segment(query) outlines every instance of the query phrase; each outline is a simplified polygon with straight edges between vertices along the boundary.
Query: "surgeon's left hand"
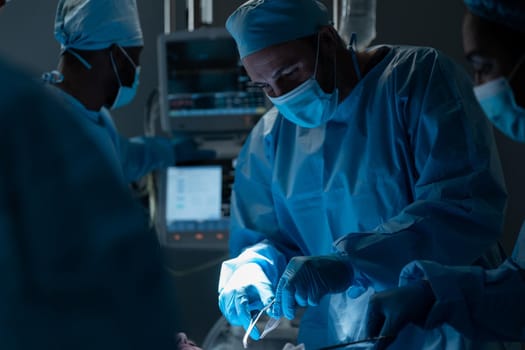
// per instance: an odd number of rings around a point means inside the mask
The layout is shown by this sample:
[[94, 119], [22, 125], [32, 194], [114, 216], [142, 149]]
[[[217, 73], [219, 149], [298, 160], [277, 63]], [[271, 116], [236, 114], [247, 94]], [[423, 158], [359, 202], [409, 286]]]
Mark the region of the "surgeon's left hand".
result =
[[409, 323], [423, 326], [432, 307], [435, 302], [435, 296], [427, 280], [419, 282], [409, 285], [377, 293], [371, 296], [365, 317], [366, 323], [366, 338], [382, 336], [388, 336], [376, 345], [375, 349], [380, 350], [385, 349], [395, 340], [395, 336]]
[[353, 279], [353, 271], [348, 260], [345, 256], [335, 255], [329, 255], [325, 256], [304, 256], [292, 258], [288, 264], [278, 284], [274, 306], [269, 312], [271, 317], [278, 318], [283, 315], [289, 319], [295, 318], [295, 311], [298, 306], [304, 307], [309, 305], [314, 306], [318, 305], [321, 298], [328, 293], [339, 293], [344, 291], [350, 286]]

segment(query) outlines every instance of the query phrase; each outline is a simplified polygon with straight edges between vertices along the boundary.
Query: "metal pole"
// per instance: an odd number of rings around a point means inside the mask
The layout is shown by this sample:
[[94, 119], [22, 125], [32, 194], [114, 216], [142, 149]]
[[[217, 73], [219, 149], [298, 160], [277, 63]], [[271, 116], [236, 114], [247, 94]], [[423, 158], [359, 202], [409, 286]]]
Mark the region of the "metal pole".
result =
[[202, 0], [200, 1], [201, 7], [201, 22], [202, 24], [211, 25], [213, 22], [213, 0]]
[[167, 34], [171, 32], [171, 0], [164, 0], [164, 33]]
[[186, 1], [187, 9], [187, 30], [189, 31], [193, 31], [195, 28], [195, 11], [194, 0], [188, 0]]
[[339, 0], [333, 0], [332, 6], [333, 6], [332, 10], [333, 14], [333, 18], [334, 28], [339, 28], [338, 24], [339, 20]]

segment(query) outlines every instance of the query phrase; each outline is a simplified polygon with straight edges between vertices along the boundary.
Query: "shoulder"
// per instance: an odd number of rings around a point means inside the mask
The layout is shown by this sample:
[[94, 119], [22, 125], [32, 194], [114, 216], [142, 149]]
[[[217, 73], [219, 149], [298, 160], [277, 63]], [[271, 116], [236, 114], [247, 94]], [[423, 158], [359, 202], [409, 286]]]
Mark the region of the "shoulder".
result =
[[443, 64], [448, 65], [456, 65], [448, 56], [436, 48], [419, 46], [397, 46], [392, 48], [392, 57], [390, 63], [390, 67], [392, 70], [401, 71], [407, 74], [416, 73], [416, 72], [428, 70]]
[[[469, 79], [467, 72], [447, 55], [435, 48], [418, 46], [397, 46], [392, 48], [389, 61], [382, 73], [382, 80], [392, 80], [396, 87], [396, 91], [401, 92], [406, 92], [416, 90], [422, 92], [427, 86], [438, 84], [437, 82], [461, 80], [468, 83]], [[449, 82], [438, 85], [448, 86]]]

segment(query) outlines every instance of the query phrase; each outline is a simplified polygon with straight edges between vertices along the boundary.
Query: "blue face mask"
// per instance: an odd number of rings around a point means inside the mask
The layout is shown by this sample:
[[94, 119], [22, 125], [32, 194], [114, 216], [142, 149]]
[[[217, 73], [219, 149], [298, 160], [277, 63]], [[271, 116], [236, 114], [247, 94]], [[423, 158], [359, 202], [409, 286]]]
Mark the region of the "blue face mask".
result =
[[134, 98], [138, 89], [140, 74], [141, 67], [136, 65], [126, 52], [126, 51], [119, 46], [120, 50], [123, 52], [126, 57], [135, 68], [135, 73], [134, 80], [131, 86], [123, 86], [114, 61], [113, 55], [111, 53], [111, 60], [113, 68], [119, 84], [119, 88], [117, 94], [113, 103], [110, 109], [113, 110], [126, 105], [130, 103]]
[[338, 102], [338, 91], [336, 87], [332, 93], [324, 92], [314, 77], [313, 76], [291, 91], [279, 97], [269, 97], [270, 101], [274, 104], [281, 114], [290, 121], [302, 127], [309, 128], [315, 128], [325, 123], [332, 118], [337, 108]]
[[483, 110], [493, 124], [502, 132], [510, 138], [516, 141], [525, 142], [525, 109], [518, 105], [511, 87], [506, 78], [502, 77], [478, 86], [474, 87], [474, 92]]
[[[283, 116], [296, 125], [307, 128], [314, 128], [324, 124], [333, 118], [336, 113], [339, 100], [339, 91], [335, 85], [332, 93], [327, 93], [322, 90], [316, 79], [317, 66], [319, 53], [319, 36], [318, 38], [315, 67], [313, 76], [291, 91], [278, 97], [272, 97], [268, 96], [269, 99], [276, 107]], [[360, 73], [356, 55], [352, 43], [355, 42], [355, 34], [353, 34], [350, 48], [354, 65], [358, 79], [360, 79]], [[336, 66], [334, 62], [334, 86], [336, 79]]]

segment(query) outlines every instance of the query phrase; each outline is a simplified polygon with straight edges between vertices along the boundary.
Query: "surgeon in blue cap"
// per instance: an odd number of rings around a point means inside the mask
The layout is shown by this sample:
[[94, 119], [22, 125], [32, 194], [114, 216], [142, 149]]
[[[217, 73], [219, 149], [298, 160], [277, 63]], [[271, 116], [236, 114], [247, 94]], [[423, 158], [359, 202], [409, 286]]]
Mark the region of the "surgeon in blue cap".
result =
[[[396, 334], [408, 324], [416, 324], [430, 329], [446, 323], [473, 339], [516, 341], [525, 341], [525, 224], [518, 237], [512, 256], [496, 269], [485, 270], [480, 267], [468, 266], [463, 267], [447, 266], [429, 261], [416, 261], [409, 264], [401, 271], [399, 282], [401, 287], [373, 295], [368, 310], [368, 336]], [[464, 0], [467, 8], [463, 24], [463, 44], [466, 57], [472, 65], [476, 85], [475, 94], [490, 121], [504, 134], [511, 139], [525, 143], [525, 3], [519, 0]], [[390, 342], [385, 340], [379, 349], [385, 348]]]
[[59, 0], [57, 9], [55, 23], [55, 37], [61, 45], [61, 54], [58, 70], [44, 74], [44, 79], [58, 88], [59, 92], [77, 112], [77, 117], [83, 119], [105, 150], [113, 156], [115, 167], [120, 168], [126, 182], [136, 181], [152, 170], [166, 167], [187, 160], [214, 156], [209, 151], [197, 151], [194, 141], [189, 140], [175, 141], [161, 137], [139, 137], [127, 139], [119, 135], [113, 122], [109, 110], [120, 108], [131, 102], [137, 92], [141, 67], [139, 59], [143, 46], [143, 39], [136, 2], [132, 0], [107, 1], [103, 0]]
[[[313, 0], [252, 0], [243, 4], [229, 16], [226, 27], [235, 39], [242, 62], [254, 85], [263, 89], [275, 107], [267, 113], [253, 129], [238, 158], [232, 197], [230, 250], [231, 258], [222, 264], [218, 289], [220, 310], [231, 323], [248, 328], [255, 313], [271, 303], [269, 313], [271, 317], [294, 319], [300, 307], [307, 307], [301, 319], [298, 342], [304, 343], [307, 349], [330, 347], [361, 339], [365, 336], [363, 316], [371, 294], [396, 286], [401, 268], [414, 259], [431, 259], [450, 265], [467, 265], [487, 261], [487, 251], [494, 246], [500, 234], [506, 197], [499, 161], [490, 126], [474, 96], [471, 82], [466, 72], [436, 49], [419, 47], [378, 46], [359, 52], [343, 41], [331, 25], [327, 10], [321, 2]], [[448, 325], [426, 331], [413, 325], [400, 332], [391, 349], [484, 349], [490, 345], [480, 340], [468, 340]], [[253, 328], [252, 339], [260, 338], [260, 330]]]
[[[149, 229], [141, 208], [122, 181], [120, 172], [113, 171], [111, 157], [101, 149], [83, 123], [72, 115], [59, 99], [17, 67], [0, 58], [0, 120], [2, 127], [0, 142], [0, 268], [0, 343], [2, 349], [170, 349], [176, 348], [175, 333], [178, 329], [174, 321], [173, 291], [163, 267], [156, 235]], [[9, 5], [17, 6], [16, 1], [8, 5], [0, 17], [9, 15]], [[0, 13], [6, 2], [0, 0]]]

